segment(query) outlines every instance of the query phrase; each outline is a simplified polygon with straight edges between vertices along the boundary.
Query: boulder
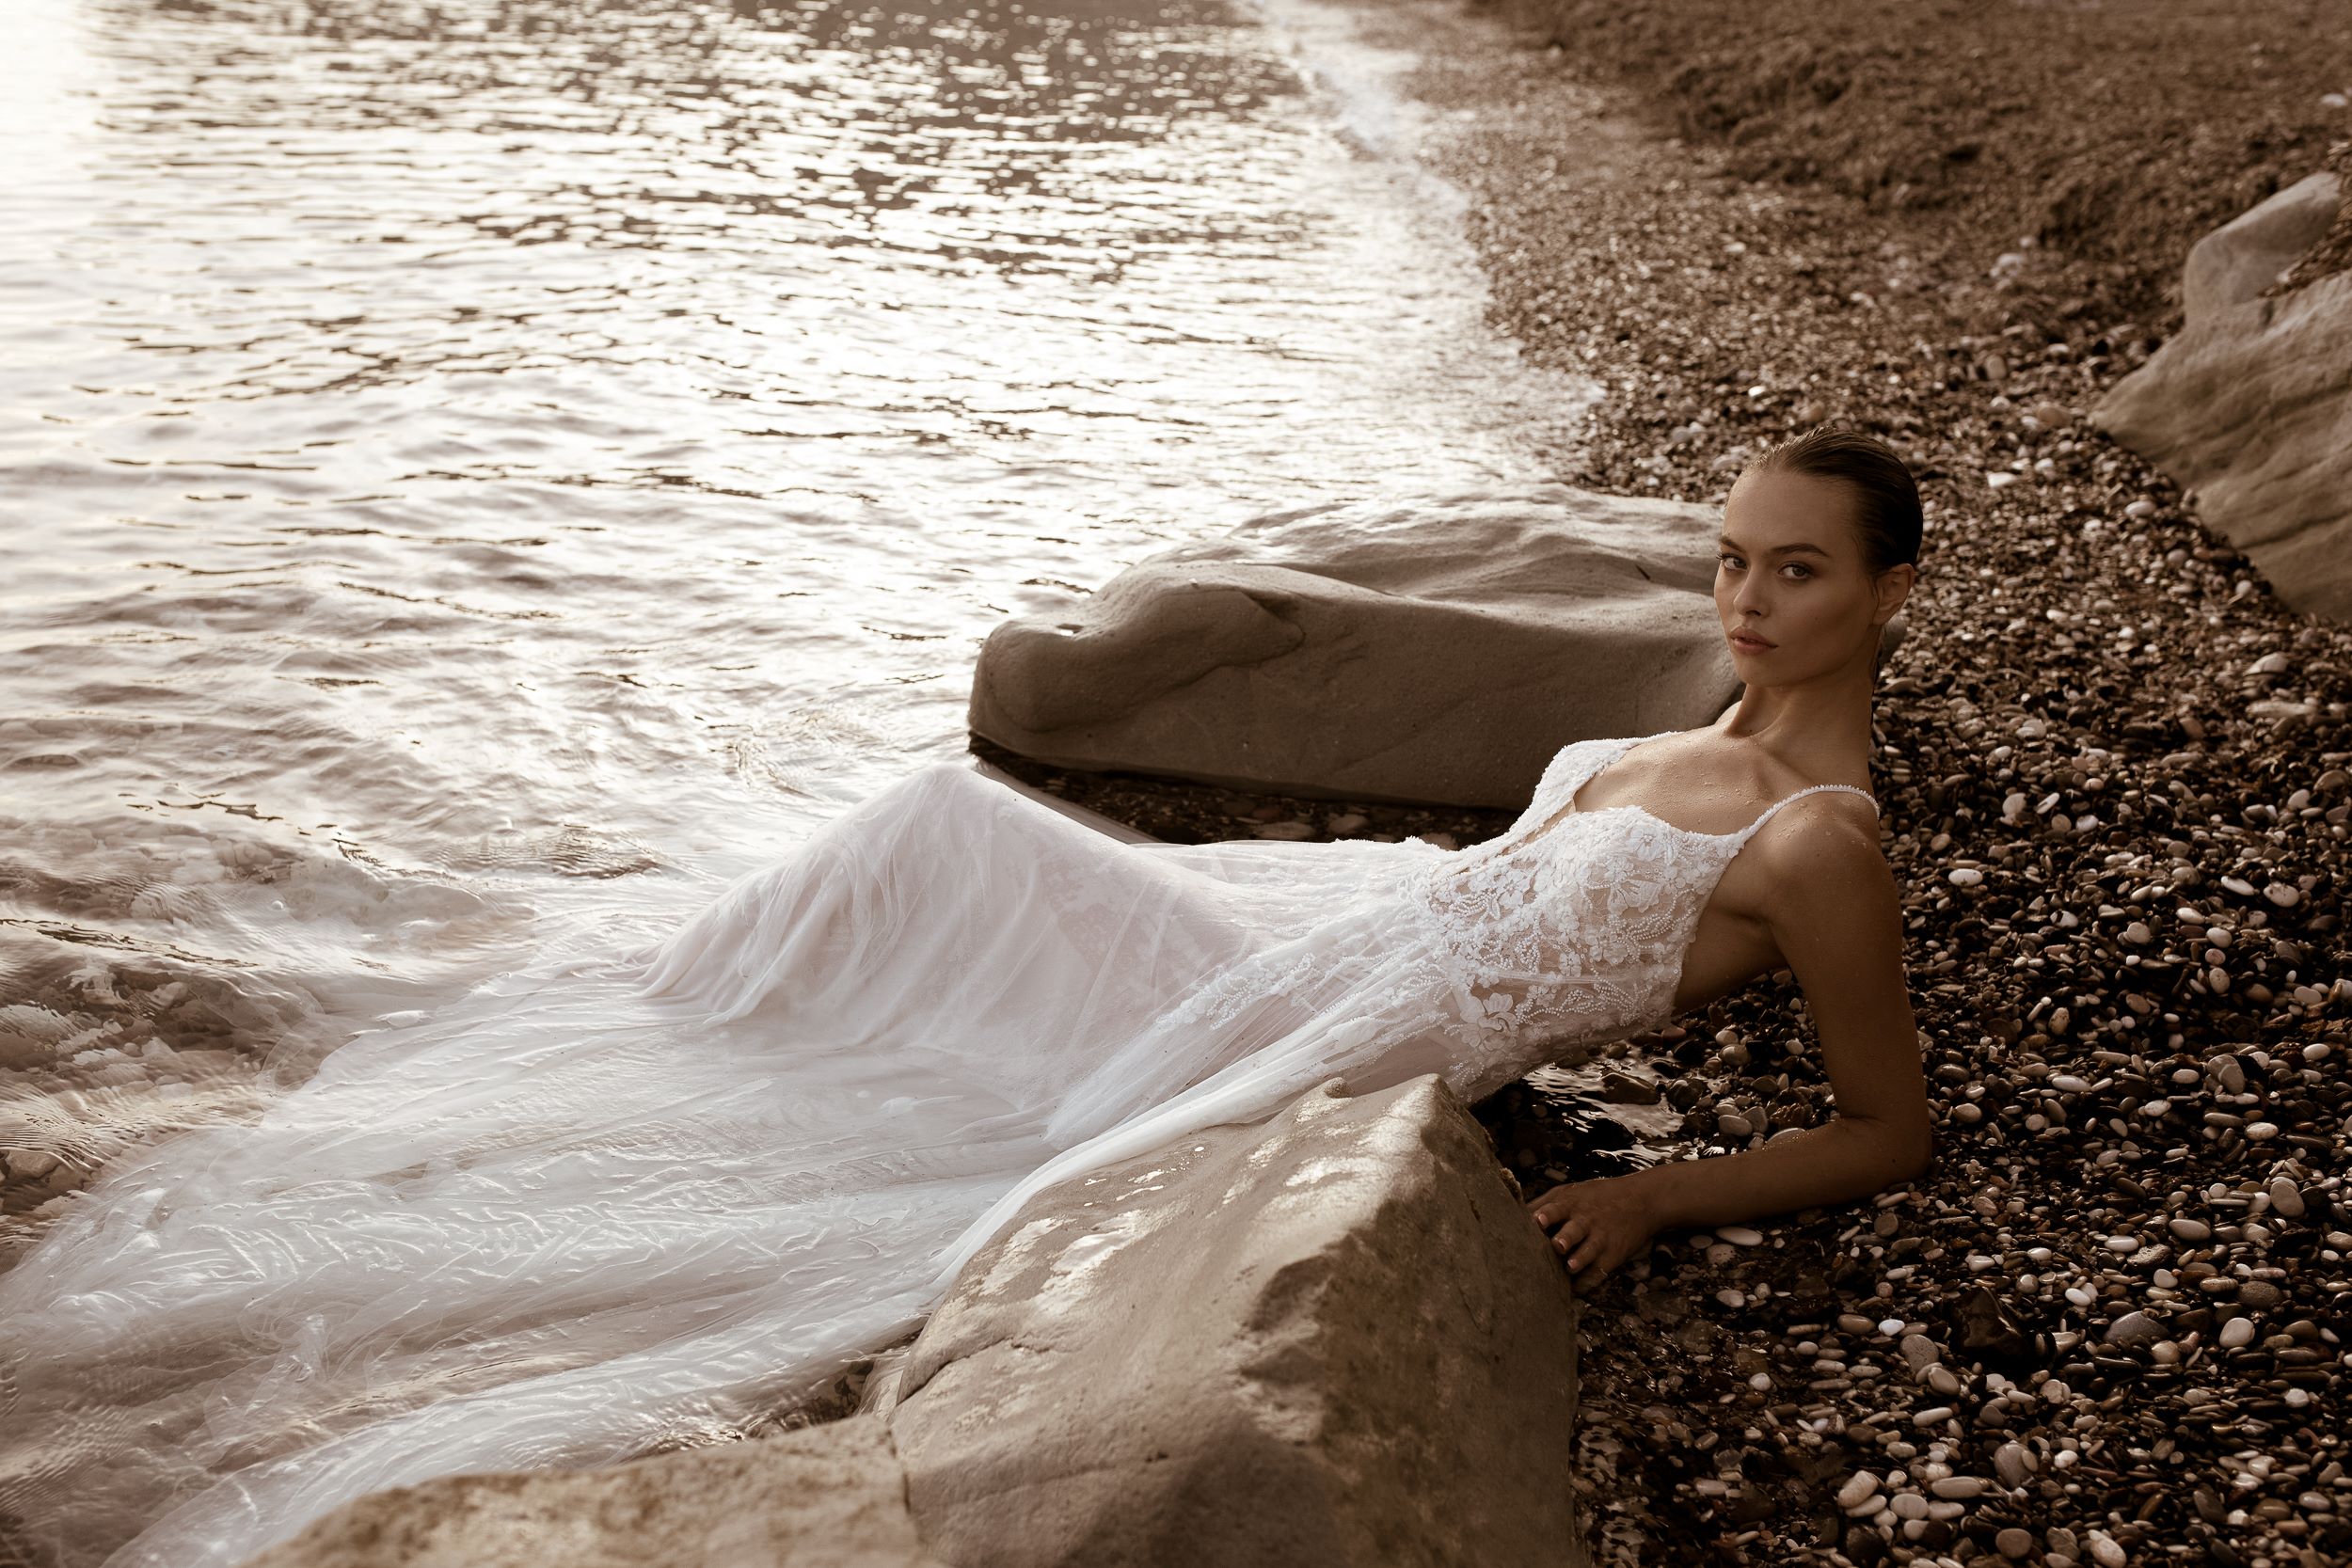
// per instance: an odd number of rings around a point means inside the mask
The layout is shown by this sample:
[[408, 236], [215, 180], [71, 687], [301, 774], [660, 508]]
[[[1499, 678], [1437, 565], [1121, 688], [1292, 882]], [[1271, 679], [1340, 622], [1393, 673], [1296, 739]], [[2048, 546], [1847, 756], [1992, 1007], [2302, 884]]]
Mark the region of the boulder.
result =
[[2284, 600], [2308, 613], [2352, 621], [2352, 272], [2322, 277], [2288, 293], [2264, 294], [2334, 223], [2342, 184], [2334, 173], [2319, 173], [2289, 187], [2197, 243], [2184, 274], [2185, 328], [2142, 367], [2118, 384], [2092, 412], [2092, 421], [2193, 493], [2200, 519], [2249, 557]]
[[1042, 1191], [969, 1263], [895, 1372], [874, 1384], [908, 1473], [908, 1496], [927, 1544], [959, 1568], [1432, 1565], [1544, 1568], [1585, 1562], [1566, 1483], [1574, 1395], [1574, 1306], [1565, 1271], [1509, 1185], [1485, 1131], [1435, 1075], [1426, 1075], [1355, 1098], [1331, 1080], [1263, 1124], [1216, 1127]]
[[905, 1479], [882, 1415], [862, 1416], [755, 1439], [675, 1452], [591, 1470], [465, 1474], [369, 1495], [333, 1511], [285, 1542], [246, 1560], [246, 1568], [946, 1568], [922, 1547], [906, 1504]]
[[1689, 503], [1608, 496], [1555, 484], [1513, 491], [1325, 504], [1255, 518], [1228, 534], [1150, 556], [1063, 616], [1013, 619], [990, 634], [974, 674], [969, 728], [1001, 747], [1057, 766], [1125, 770], [1326, 799], [1521, 807], [1552, 754], [1573, 740], [1709, 724], [1741, 690], [1711, 602], [1720, 511]]

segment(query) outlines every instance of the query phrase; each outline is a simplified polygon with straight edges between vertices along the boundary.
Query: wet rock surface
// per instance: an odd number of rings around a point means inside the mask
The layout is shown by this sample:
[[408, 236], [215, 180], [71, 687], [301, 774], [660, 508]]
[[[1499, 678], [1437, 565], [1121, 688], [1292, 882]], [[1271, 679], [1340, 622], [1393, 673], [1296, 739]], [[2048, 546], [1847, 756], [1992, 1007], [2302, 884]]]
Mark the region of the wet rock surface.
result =
[[1325, 1085], [1263, 1125], [1217, 1127], [1041, 1193], [966, 1269], [900, 1364], [879, 1381], [925, 1542], [961, 1568], [1042, 1564], [1557, 1564], [1581, 1561], [1569, 1495], [1557, 1480], [1573, 1425], [1574, 1307], [1563, 1271], [1497, 1167], [1493, 1145], [1464, 1105], [1431, 1076], [1358, 1098]]
[[[1441, 161], [1472, 194], [1471, 225], [1494, 281], [1494, 314], [1537, 361], [1601, 377], [1610, 390], [1560, 477], [1591, 488], [1718, 502], [1748, 451], [1822, 419], [1860, 422], [1908, 455], [1931, 510], [1910, 638], [1883, 672], [1872, 778], [1907, 915], [1908, 962], [1940, 1129], [1931, 1175], [1872, 1201], [1757, 1224], [1761, 1245], [1673, 1234], [1585, 1298], [1580, 1436], [1561, 1481], [1581, 1496], [1602, 1563], [2332, 1564], [2352, 1559], [2345, 1414], [2352, 1291], [2346, 957], [2340, 898], [2352, 802], [2352, 637], [2294, 611], [2252, 560], [2199, 524], [2174, 483], [2086, 422], [2086, 411], [2181, 327], [2178, 278], [2191, 245], [2247, 208], [2344, 156], [2346, 20], [2302, 10], [2016, 8], [1984, 29], [1971, 12], [1818, 6], [1593, 2], [1500, 13], [1406, 3], [1366, 14], [1434, 53], [1418, 88], [1458, 117]], [[1564, 1081], [1515, 1085], [1477, 1108], [1527, 1188], [1756, 1140], [1831, 1113], [1803, 999], [1782, 974]], [[1067, 775], [1066, 793], [1210, 836], [1248, 836], [1236, 799]], [[1637, 1127], [1601, 1091], [1599, 1069], [1653, 1078], [1680, 1132]], [[2352, 255], [2342, 218], [2273, 293], [2339, 274]], [[1470, 843], [1507, 823], [1506, 812], [1437, 828]]]

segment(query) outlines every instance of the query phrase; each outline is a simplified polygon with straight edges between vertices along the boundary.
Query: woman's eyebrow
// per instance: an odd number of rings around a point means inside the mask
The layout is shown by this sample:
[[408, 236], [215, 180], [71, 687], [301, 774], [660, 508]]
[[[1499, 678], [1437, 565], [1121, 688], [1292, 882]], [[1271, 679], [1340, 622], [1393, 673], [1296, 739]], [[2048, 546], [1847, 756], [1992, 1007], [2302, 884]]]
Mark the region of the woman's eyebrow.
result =
[[[1801, 542], [1772, 547], [1768, 553], [1778, 555], [1787, 555], [1801, 552], [1809, 552], [1828, 558], [1829, 552], [1814, 544]], [[1745, 547], [1725, 537], [1719, 539], [1719, 547], [1744, 551]]]

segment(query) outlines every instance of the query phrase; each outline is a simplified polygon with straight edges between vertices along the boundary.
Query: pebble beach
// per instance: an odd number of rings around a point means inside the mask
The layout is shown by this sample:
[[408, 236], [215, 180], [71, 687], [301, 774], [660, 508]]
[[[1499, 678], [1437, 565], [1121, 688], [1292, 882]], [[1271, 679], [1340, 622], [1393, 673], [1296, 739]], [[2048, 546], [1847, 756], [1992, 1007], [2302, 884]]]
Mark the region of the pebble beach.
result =
[[[1958, 8], [1515, 1], [1498, 6], [1365, 6], [1369, 27], [1427, 52], [1411, 89], [1451, 117], [1432, 159], [1466, 190], [1496, 320], [1536, 365], [1594, 376], [1607, 390], [1557, 477], [1594, 489], [1717, 502], [1756, 447], [1825, 419], [1857, 422], [1904, 451], [1930, 507], [1921, 577], [1877, 702], [1873, 786], [1907, 916], [1909, 974], [1940, 1127], [1931, 1174], [1871, 1202], [1707, 1234], [1671, 1234], [1584, 1297], [1580, 1442], [1561, 1472], [1579, 1491], [1596, 1562], [2306, 1567], [2352, 1561], [2346, 1404], [2352, 1394], [2352, 1083], [2345, 1075], [2352, 997], [2342, 903], [2352, 794], [2352, 630], [2296, 614], [2164, 477], [2088, 424], [2087, 410], [2179, 327], [2178, 269], [2194, 241], [2285, 183], [2352, 161], [2352, 24], [2322, 8], [2005, 8], [1997, 29]], [[1802, 997], [1785, 972], [1556, 1083], [1538, 1074], [1479, 1107], [1527, 1191], [1647, 1160], [1727, 1152], [1832, 1114]], [[1267, 798], [1030, 769], [1032, 780], [1167, 837], [1487, 836], [1508, 816]], [[2281, 288], [2352, 262], [2344, 222]]]

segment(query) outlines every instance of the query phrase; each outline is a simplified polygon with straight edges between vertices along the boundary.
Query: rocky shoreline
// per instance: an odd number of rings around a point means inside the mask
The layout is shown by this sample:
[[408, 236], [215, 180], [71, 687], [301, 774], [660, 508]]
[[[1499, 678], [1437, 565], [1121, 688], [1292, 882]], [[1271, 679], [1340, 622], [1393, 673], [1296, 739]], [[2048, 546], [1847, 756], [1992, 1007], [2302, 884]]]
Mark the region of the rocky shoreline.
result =
[[[1907, 452], [1931, 510], [1910, 638], [1884, 672], [1873, 781], [1908, 913], [1911, 974], [1941, 1129], [1931, 1177], [1871, 1202], [1711, 1235], [1673, 1235], [1586, 1298], [1581, 1422], [1571, 1474], [1601, 1563], [2191, 1563], [2311, 1568], [2352, 1558], [2352, 1478], [2344, 1471], [2352, 1297], [2346, 1042], [2352, 1002], [2340, 891], [2352, 799], [2352, 629], [2303, 619], [2153, 470], [2086, 423], [2089, 407], [2179, 326], [2178, 269], [2192, 242], [2286, 182], [2347, 160], [2352, 46], [2343, 17], [2310, 9], [2007, 10], [1998, 29], [1958, 8], [1903, 8], [1898, 36], [1870, 7], [1509, 0], [1516, 9], [1366, 3], [1368, 28], [1428, 52], [1407, 89], [1451, 115], [1427, 155], [1468, 190], [1497, 324], [1537, 363], [1597, 377], [1608, 390], [1557, 478], [1599, 490], [1715, 502], [1754, 446], [1825, 418], [1860, 422]], [[1530, 1188], [1645, 1159], [1729, 1149], [1830, 1114], [1801, 997], [1783, 974], [1563, 1085], [1523, 1083], [1479, 1107], [1507, 1161]], [[1505, 814], [1405, 813], [1036, 769], [1026, 777], [1166, 837], [1490, 834]], [[1592, 1117], [1597, 1097], [1680, 1111], [1681, 1133], [1661, 1149]], [[2282, 286], [2344, 266], [2343, 225]]]

